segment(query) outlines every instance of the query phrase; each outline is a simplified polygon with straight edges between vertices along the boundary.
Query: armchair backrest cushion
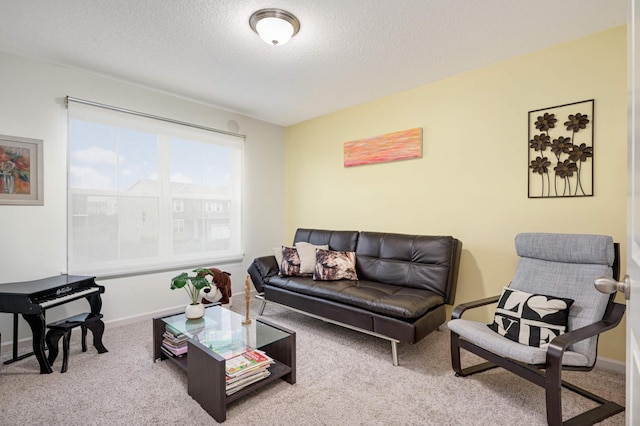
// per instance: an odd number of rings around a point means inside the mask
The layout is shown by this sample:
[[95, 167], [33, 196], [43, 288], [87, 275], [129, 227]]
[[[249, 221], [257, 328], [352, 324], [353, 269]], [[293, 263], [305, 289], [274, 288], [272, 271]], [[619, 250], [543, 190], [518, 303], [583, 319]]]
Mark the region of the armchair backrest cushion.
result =
[[[612, 237], [600, 235], [529, 233], [516, 235], [515, 244], [519, 260], [515, 275], [509, 287], [531, 293], [546, 294], [575, 300], [569, 311], [568, 332], [596, 322], [603, 318], [610, 299], [610, 295], [599, 292], [594, 286], [594, 280], [601, 276], [612, 277], [615, 253]], [[570, 349], [586, 356], [591, 366], [595, 362], [597, 351], [597, 336], [573, 345]]]

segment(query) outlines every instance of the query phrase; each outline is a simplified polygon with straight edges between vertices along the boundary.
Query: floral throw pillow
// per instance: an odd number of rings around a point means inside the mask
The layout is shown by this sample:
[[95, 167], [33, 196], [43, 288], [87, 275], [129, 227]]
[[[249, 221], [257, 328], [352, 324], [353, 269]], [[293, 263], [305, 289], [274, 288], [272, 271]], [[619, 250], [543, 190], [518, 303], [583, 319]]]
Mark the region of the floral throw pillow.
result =
[[356, 269], [356, 259], [355, 252], [333, 251], [330, 250], [316, 249], [316, 262], [313, 277], [314, 280], [324, 280], [328, 281], [337, 280], [358, 280]]
[[564, 334], [567, 328], [569, 309], [575, 300], [570, 299], [529, 293], [504, 287], [496, 310], [493, 323], [488, 325], [490, 329], [511, 340], [528, 346], [545, 348], [555, 337]]
[[299, 255], [297, 249], [293, 247], [282, 246], [281, 253], [282, 251], [282, 260], [280, 266], [280, 274], [283, 276], [298, 276], [302, 275], [300, 269], [301, 264]]

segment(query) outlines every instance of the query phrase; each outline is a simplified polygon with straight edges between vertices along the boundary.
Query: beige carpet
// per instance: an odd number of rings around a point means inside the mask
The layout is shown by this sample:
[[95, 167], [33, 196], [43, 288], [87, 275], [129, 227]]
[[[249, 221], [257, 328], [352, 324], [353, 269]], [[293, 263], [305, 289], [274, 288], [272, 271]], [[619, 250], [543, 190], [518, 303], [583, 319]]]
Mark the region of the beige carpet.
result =
[[[279, 381], [231, 404], [227, 412], [227, 425], [546, 425], [543, 390], [503, 370], [497, 369], [466, 378], [455, 378], [450, 366], [448, 331], [434, 332], [417, 344], [399, 346], [399, 367], [392, 367], [389, 342], [307, 317], [269, 304], [264, 317], [297, 332], [297, 383], [293, 385]], [[207, 425], [216, 423], [187, 393], [185, 374], [169, 362], [152, 362], [152, 324], [150, 320], [128, 326], [107, 329], [103, 341], [109, 352], [99, 355], [92, 346], [86, 354], [81, 352], [79, 331], [73, 334], [68, 372], [60, 374], [61, 359], [56, 360], [53, 374], [41, 376], [34, 356], [14, 364], [0, 366], [0, 425]], [[566, 373], [565, 378], [624, 405], [624, 375], [597, 369], [590, 373]], [[567, 418], [593, 406], [593, 403], [565, 390], [563, 394], [564, 414]], [[623, 412], [601, 423], [607, 425], [624, 425]], [[244, 313], [241, 303], [234, 303], [234, 309]], [[255, 300], [252, 310], [260, 303]]]

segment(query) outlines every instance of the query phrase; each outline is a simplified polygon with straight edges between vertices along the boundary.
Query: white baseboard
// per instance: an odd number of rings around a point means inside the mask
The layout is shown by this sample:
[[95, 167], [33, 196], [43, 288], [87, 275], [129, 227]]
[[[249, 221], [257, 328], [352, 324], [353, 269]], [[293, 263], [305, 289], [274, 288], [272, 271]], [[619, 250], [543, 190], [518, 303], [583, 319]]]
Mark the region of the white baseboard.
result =
[[596, 361], [596, 367], [606, 370], [624, 374], [626, 373], [626, 364], [623, 362], [606, 358], [598, 357]]
[[[157, 317], [174, 313], [184, 309], [184, 305], [181, 305], [173, 307], [159, 310], [109, 321], [105, 321], [105, 329], [115, 328], [132, 324], [143, 321], [150, 320]], [[623, 374], [627, 373], [625, 363], [620, 361], [601, 357], [597, 357], [596, 367], [606, 370]], [[6, 361], [10, 356], [9, 354], [12, 350], [12, 342], [4, 340], [0, 346], [1, 359]], [[18, 343], [19, 352], [26, 352], [31, 350], [32, 342], [31, 337], [21, 339]], [[445, 323], [437, 329], [441, 331], [448, 330]]]
[[180, 305], [174, 307], [153, 311], [127, 317], [115, 319], [116, 320], [105, 321], [105, 329], [115, 328], [132, 324], [140, 322], [147, 320], [152, 320], [153, 318], [178, 312], [184, 311], [184, 305]]

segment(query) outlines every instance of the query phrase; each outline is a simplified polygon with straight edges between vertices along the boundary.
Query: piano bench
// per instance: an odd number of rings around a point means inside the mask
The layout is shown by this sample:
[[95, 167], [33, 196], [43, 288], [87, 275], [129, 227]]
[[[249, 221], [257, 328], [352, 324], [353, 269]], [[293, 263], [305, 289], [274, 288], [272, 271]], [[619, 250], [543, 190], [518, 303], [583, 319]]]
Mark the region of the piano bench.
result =
[[87, 347], [86, 342], [87, 328], [92, 331], [94, 339], [94, 346], [98, 349], [98, 353], [103, 353], [107, 351], [102, 344], [101, 340], [104, 329], [104, 324], [101, 320], [102, 314], [92, 316], [90, 313], [83, 313], [54, 322], [47, 325], [48, 331], [46, 335], [46, 344], [49, 351], [48, 362], [52, 365], [59, 353], [58, 344], [61, 337], [63, 338], [63, 360], [61, 373], [66, 372], [68, 365], [69, 346], [71, 337], [71, 332], [73, 328], [80, 327], [82, 331], [82, 352], [87, 352]]

